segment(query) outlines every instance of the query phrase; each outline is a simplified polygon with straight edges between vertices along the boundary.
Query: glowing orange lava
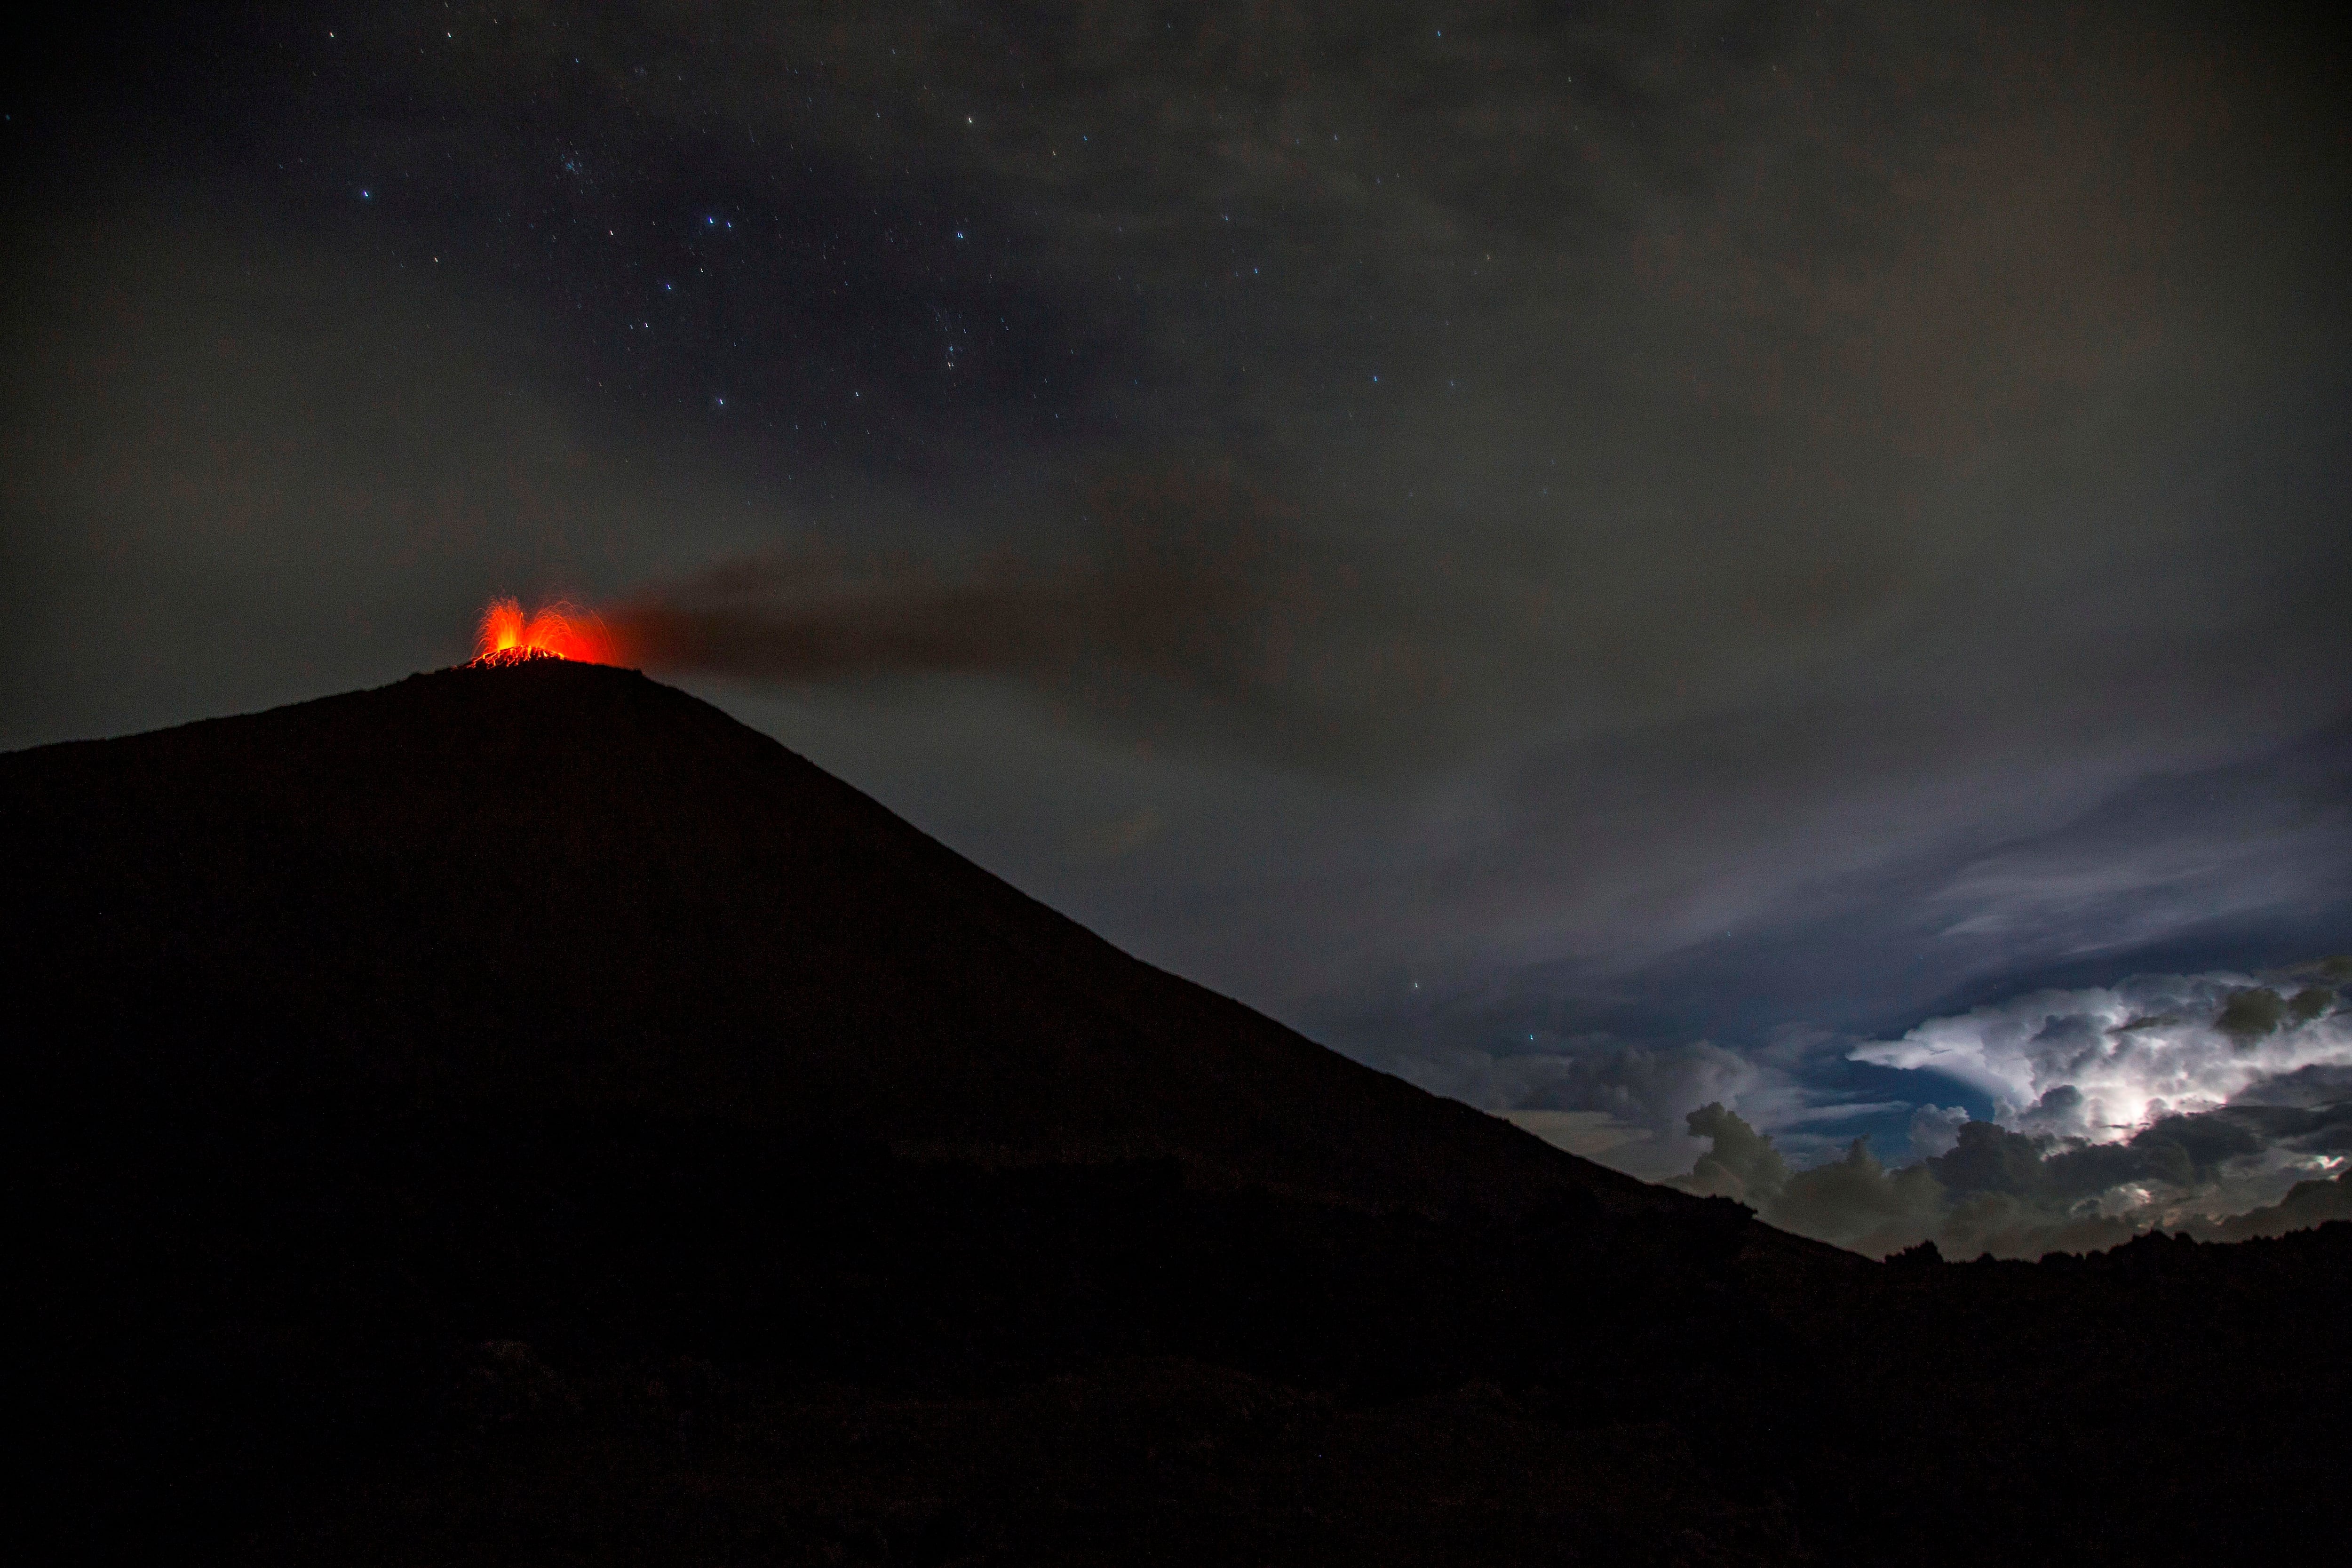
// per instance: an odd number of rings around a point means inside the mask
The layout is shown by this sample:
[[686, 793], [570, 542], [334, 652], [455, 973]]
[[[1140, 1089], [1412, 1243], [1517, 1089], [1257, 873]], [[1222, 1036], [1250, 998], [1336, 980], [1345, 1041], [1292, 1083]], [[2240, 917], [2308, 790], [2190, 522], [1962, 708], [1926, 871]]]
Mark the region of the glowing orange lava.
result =
[[493, 601], [483, 613], [478, 626], [475, 665], [507, 666], [541, 658], [556, 658], [602, 664], [614, 662], [612, 639], [601, 621], [591, 612], [562, 603], [544, 606], [527, 619], [517, 599], [504, 598]]

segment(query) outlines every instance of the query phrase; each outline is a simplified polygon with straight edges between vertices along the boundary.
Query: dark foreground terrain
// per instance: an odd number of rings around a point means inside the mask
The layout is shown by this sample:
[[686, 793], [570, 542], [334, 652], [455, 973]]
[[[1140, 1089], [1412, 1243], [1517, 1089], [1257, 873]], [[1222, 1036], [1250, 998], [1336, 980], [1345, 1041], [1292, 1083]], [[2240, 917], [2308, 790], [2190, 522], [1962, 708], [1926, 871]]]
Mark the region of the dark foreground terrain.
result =
[[2, 757], [12, 1282], [24, 1308], [7, 1363], [27, 1534], [45, 1557], [328, 1563], [1661, 1563], [2227, 1560], [2336, 1552], [2352, 1375], [2341, 1330], [2352, 1225], [2221, 1247], [2153, 1237], [2090, 1259], [1876, 1265], [1764, 1228], [1738, 1206], [1642, 1186], [1334, 1056], [1244, 1009], [1122, 956], [715, 710], [623, 670], [536, 664], [444, 673], [268, 714]]

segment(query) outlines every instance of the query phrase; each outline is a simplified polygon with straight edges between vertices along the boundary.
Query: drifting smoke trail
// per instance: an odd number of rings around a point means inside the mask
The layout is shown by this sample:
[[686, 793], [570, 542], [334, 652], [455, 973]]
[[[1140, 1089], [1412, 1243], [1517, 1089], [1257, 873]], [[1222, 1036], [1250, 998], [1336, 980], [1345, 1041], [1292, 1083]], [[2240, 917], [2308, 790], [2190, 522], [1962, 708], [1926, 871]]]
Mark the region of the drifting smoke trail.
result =
[[780, 683], [893, 674], [1006, 674], [1098, 700], [1156, 685], [1225, 701], [1264, 700], [1287, 677], [1286, 653], [1315, 605], [1264, 520], [1270, 508], [1251, 491], [1224, 479], [1181, 476], [1135, 481], [1097, 493], [1092, 503], [1108, 524], [1096, 546], [1045, 566], [1002, 559], [954, 578], [913, 563], [860, 570], [809, 557], [775, 556], [738, 561], [624, 602], [610, 613], [616, 640], [628, 656], [653, 668]]

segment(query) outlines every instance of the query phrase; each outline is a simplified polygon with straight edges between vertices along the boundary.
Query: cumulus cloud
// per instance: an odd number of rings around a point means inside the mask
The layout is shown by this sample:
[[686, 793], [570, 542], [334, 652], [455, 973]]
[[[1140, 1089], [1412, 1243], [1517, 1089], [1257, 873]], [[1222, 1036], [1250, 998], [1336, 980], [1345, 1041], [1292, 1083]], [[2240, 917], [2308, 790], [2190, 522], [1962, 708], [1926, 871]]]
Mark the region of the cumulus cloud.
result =
[[1914, 1107], [1907, 1129], [1908, 1141], [1914, 1152], [1925, 1157], [1948, 1153], [1957, 1145], [1960, 1128], [1970, 1121], [1965, 1108], [1957, 1106], [1947, 1108], [1929, 1103]]
[[1866, 1138], [1852, 1141], [1843, 1159], [1793, 1173], [1769, 1138], [1717, 1102], [1690, 1112], [1686, 1120], [1692, 1134], [1710, 1139], [1712, 1146], [1688, 1174], [1670, 1184], [1697, 1194], [1727, 1196], [1751, 1205], [1770, 1225], [1878, 1256], [1926, 1240], [1936, 1229], [1943, 1205], [1943, 1189], [1923, 1163], [1889, 1172], [1869, 1151]]
[[1843, 1159], [1797, 1173], [1770, 1207], [1774, 1223], [1800, 1234], [1811, 1235], [1880, 1257], [1927, 1239], [1937, 1227], [1946, 1194], [1925, 1163], [1889, 1171], [1871, 1154], [1866, 1138], [1852, 1142]]
[[1717, 1101], [1689, 1112], [1686, 1121], [1692, 1134], [1711, 1140], [1711, 1150], [1698, 1160], [1689, 1175], [1673, 1184], [1701, 1195], [1724, 1195], [1762, 1209], [1771, 1205], [1789, 1184], [1791, 1173], [1769, 1136], [1763, 1136]]
[[2136, 977], [2111, 987], [2041, 993], [1923, 1024], [1898, 1040], [1864, 1045], [1851, 1058], [1883, 1067], [1934, 1069], [1988, 1093], [1996, 1112], [1989, 1121], [1930, 1101], [1912, 1108], [1908, 1129], [1916, 1163], [1889, 1170], [1857, 1139], [1839, 1160], [1795, 1170], [1771, 1135], [1719, 1102], [1686, 1113], [1688, 1131], [1710, 1146], [1673, 1185], [1749, 1203], [1769, 1224], [1880, 1257], [1930, 1238], [1948, 1256], [2023, 1256], [2109, 1247], [2154, 1227], [2224, 1239], [2273, 1234], [2352, 1215], [2352, 1019], [2337, 989], [2347, 966], [2332, 962], [2263, 977], [2230, 973]]

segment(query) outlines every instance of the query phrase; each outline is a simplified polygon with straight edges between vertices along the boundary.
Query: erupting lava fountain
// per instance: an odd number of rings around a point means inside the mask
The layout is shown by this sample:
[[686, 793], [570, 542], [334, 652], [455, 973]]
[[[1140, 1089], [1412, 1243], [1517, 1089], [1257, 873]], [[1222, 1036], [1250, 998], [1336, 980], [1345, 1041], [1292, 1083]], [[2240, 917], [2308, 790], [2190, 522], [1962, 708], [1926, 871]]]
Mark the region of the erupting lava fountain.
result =
[[494, 600], [483, 613], [478, 625], [474, 664], [479, 666], [507, 666], [547, 658], [600, 664], [615, 663], [613, 637], [593, 613], [562, 602], [543, 607], [527, 619], [518, 600], [510, 597]]

